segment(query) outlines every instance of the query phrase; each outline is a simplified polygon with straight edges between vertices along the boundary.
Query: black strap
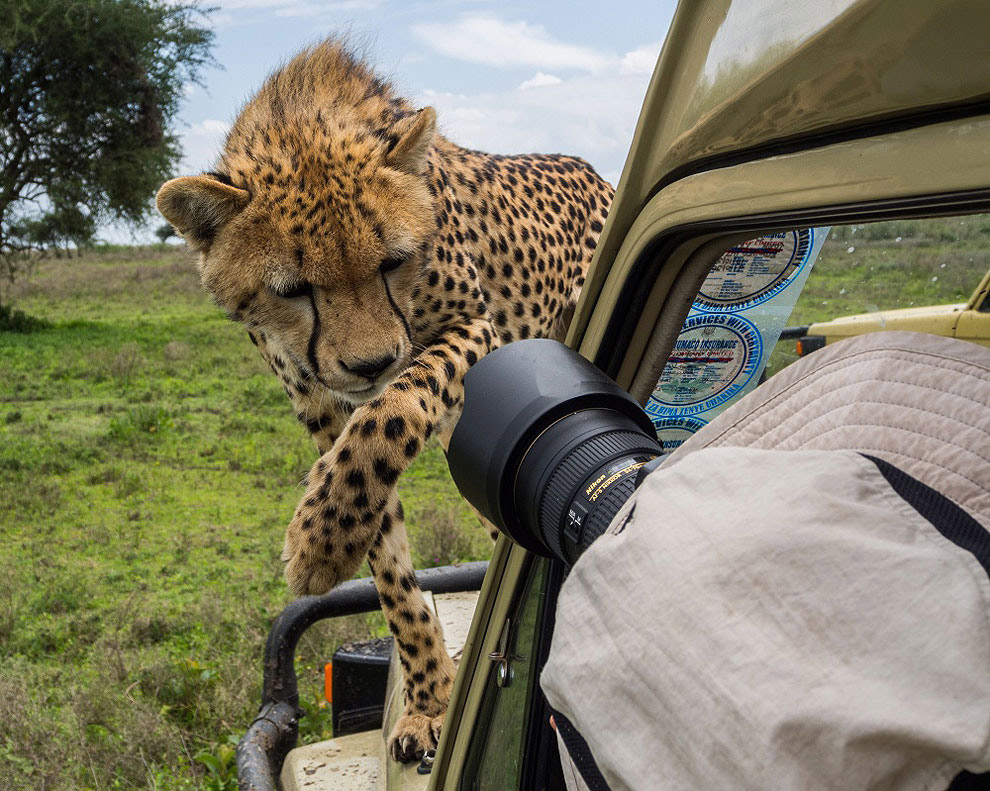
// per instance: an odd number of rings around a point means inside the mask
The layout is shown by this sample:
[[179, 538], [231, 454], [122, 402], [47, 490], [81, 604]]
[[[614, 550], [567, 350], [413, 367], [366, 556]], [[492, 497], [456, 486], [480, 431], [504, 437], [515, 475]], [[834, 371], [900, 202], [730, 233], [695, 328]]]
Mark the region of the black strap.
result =
[[[902, 470], [881, 459], [863, 454], [867, 458], [874, 463], [895, 492], [931, 524], [943, 537], [971, 553], [990, 576], [990, 534], [967, 512], [942, 494], [909, 475]], [[990, 773], [976, 774], [964, 771], [954, 778], [947, 791], [990, 791]]]
[[597, 765], [585, 740], [568, 719], [560, 713], [552, 710], [553, 717], [558, 731], [572, 761], [590, 791], [610, 791], [608, 786]]
[[882, 459], [863, 454], [868, 459], [874, 463], [896, 493], [928, 521], [947, 539], [972, 554], [990, 577], [990, 533], [966, 511], [945, 496]]
[[973, 774], [964, 770], [954, 778], [947, 791], [988, 791], [990, 788], [990, 773], [977, 774]]

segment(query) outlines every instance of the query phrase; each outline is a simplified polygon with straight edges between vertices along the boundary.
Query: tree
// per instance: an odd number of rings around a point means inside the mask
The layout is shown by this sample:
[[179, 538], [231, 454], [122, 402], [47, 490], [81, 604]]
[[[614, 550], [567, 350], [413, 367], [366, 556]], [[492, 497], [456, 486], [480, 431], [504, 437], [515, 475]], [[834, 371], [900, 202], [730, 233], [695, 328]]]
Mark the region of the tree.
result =
[[206, 26], [206, 10], [194, 4], [161, 0], [3, 0], [0, 4], [0, 275], [12, 280], [28, 251], [89, 242], [100, 224], [112, 219], [137, 224], [147, 216], [156, 187], [172, 174], [180, 156], [179, 140], [172, 129], [186, 83], [198, 83], [201, 68], [213, 62], [210, 53], [214, 33]]
[[170, 223], [165, 223], [158, 226], [155, 231], [155, 234], [161, 243], [165, 243], [173, 236], [178, 237], [178, 234]]

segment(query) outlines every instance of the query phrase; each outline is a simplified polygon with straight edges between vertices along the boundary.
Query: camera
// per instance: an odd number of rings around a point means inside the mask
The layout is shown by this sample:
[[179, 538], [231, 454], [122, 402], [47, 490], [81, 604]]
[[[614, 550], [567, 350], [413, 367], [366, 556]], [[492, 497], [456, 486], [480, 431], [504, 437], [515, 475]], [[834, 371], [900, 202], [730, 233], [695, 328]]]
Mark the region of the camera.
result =
[[466, 374], [464, 408], [448, 446], [448, 461], [457, 489], [481, 514], [520, 545], [533, 552], [572, 564], [605, 529], [636, 487], [642, 469], [663, 455], [650, 419], [635, 400], [595, 366], [558, 341], [531, 338], [499, 348], [476, 363]]

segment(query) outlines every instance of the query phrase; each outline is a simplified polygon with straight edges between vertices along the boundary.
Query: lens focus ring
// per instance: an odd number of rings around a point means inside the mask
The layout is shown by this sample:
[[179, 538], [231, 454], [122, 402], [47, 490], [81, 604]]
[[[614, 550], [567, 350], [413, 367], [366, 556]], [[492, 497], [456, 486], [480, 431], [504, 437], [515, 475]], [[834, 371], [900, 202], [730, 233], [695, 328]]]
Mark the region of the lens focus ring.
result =
[[[657, 455], [658, 449], [645, 444], [643, 433], [624, 430], [614, 430], [591, 438], [571, 451], [560, 463], [547, 482], [540, 500], [540, 523], [545, 531], [546, 540], [566, 550], [564, 537], [569, 511], [576, 500], [586, 500], [587, 493], [581, 489], [599, 478], [608, 481], [611, 465], [620, 459], [632, 462], [634, 456], [643, 460]], [[585, 535], [593, 537], [602, 533], [635, 486], [635, 475], [629, 475], [604, 489], [600, 498], [595, 499], [586, 513], [581, 515], [581, 525], [576, 537], [581, 544]]]

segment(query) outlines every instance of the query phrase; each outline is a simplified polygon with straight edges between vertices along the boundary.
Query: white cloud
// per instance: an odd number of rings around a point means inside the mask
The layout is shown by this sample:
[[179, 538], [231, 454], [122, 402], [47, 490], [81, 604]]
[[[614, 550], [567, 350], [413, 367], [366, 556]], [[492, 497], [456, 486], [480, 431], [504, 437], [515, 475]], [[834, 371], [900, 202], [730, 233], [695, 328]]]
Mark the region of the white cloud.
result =
[[379, 6], [382, 0], [332, 0], [328, 1], [314, 0], [217, 0], [214, 5], [224, 10], [247, 9], [280, 9], [289, 10], [295, 7], [302, 7], [319, 6], [326, 10], [369, 10]]
[[627, 53], [622, 57], [619, 70], [621, 74], [644, 74], [651, 75], [655, 67], [662, 45], [661, 41], [641, 46]]
[[534, 76], [522, 82], [517, 89], [524, 90], [531, 88], [559, 84], [562, 80], [558, 77], [554, 75], [541, 72], [537, 72]]
[[452, 58], [499, 68], [536, 68], [535, 73], [512, 90], [468, 94], [429, 90], [416, 97], [419, 103], [430, 103], [437, 107], [443, 132], [455, 143], [494, 153], [565, 152], [583, 157], [614, 185], [623, 165], [648, 84], [661, 48], [661, 42], [645, 44], [621, 55], [570, 44], [553, 38], [544, 28], [521, 21], [504, 21], [488, 14], [466, 16], [449, 23], [421, 24], [412, 29], [417, 39], [435, 52]]
[[257, 11], [273, 13], [276, 17], [295, 17], [312, 16], [334, 12], [361, 11], [369, 11], [378, 8], [383, 0], [219, 0], [213, 4], [222, 12], [214, 16], [214, 23], [225, 25], [244, 21], [240, 14]]
[[646, 75], [609, 76], [583, 75], [540, 86], [539, 90], [514, 90], [468, 95], [426, 90], [417, 97], [417, 102], [432, 104], [438, 111], [442, 132], [454, 142], [464, 146], [494, 153], [561, 152], [582, 156], [614, 184], [624, 162], [648, 82]]
[[623, 166], [646, 91], [661, 45], [657, 43], [638, 47], [622, 57], [612, 58], [607, 69], [594, 73], [563, 77], [540, 71], [515, 88], [503, 91], [466, 94], [427, 90], [415, 97], [418, 104], [433, 104], [437, 109], [442, 130], [454, 143], [494, 153], [561, 152], [578, 155], [589, 161], [603, 177], [615, 184]]
[[188, 134], [196, 136], [212, 138], [221, 138], [226, 135], [230, 128], [230, 123], [224, 121], [213, 119], [206, 119], [202, 121], [191, 125]]
[[414, 36], [434, 51], [452, 58], [500, 68], [529, 67], [556, 69], [570, 69], [591, 72], [603, 71], [615, 58], [588, 47], [570, 44], [556, 40], [541, 26], [522, 21], [505, 21], [493, 16], [478, 14], [464, 16], [453, 22], [419, 24], [411, 28]]
[[182, 135], [182, 143], [183, 157], [180, 166], [180, 174], [187, 175], [208, 170], [216, 160], [221, 150], [225, 138], [230, 128], [230, 124], [224, 121], [213, 119], [206, 119], [190, 125]]

